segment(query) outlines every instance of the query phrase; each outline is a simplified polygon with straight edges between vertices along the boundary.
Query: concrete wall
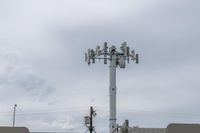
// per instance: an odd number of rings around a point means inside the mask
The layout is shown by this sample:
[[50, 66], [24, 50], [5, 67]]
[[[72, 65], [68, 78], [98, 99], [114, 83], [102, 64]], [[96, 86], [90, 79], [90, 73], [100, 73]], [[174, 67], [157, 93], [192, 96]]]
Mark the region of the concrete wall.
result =
[[29, 133], [29, 130], [27, 128], [23, 127], [0, 127], [0, 133]]

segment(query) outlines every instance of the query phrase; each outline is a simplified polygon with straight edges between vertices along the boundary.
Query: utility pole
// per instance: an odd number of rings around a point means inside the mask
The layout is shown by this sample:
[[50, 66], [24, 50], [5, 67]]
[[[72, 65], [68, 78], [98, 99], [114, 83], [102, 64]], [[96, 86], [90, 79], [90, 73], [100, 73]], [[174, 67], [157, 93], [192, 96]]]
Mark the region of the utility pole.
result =
[[84, 117], [85, 121], [84, 125], [85, 123], [85, 125], [88, 129], [90, 133], [91, 133], [95, 132], [93, 124], [93, 117], [97, 116], [96, 115], [96, 110], [95, 112], [92, 106], [90, 108], [90, 116], [86, 116]]
[[89, 66], [92, 62], [94, 64], [96, 59], [102, 60], [101, 59], [105, 60], [104, 61], [104, 64], [107, 64], [107, 61], [110, 61], [110, 67], [109, 65], [110, 71], [110, 85], [109, 89], [110, 103], [109, 130], [110, 133], [114, 133], [117, 132], [117, 125], [116, 120], [117, 122], [116, 113], [116, 69], [119, 65], [120, 68], [125, 68], [126, 66], [126, 62], [129, 63], [130, 59], [134, 61], [138, 64], [139, 62], [139, 56], [137, 53], [136, 55], [133, 49], [131, 52], [129, 47], [128, 47], [126, 42], [122, 43], [122, 45], [120, 48], [121, 51], [119, 53], [114, 45], [108, 48], [107, 43], [106, 41], [104, 44], [104, 46], [101, 50], [100, 46], [98, 46], [97, 45], [96, 50], [90, 49], [89, 48], [86, 54], [85, 52], [85, 60], [88, 64]]
[[93, 107], [90, 107], [90, 128], [89, 129], [90, 133], [94, 132], [93, 131], [93, 114], [94, 112]]
[[13, 128], [15, 125], [15, 117], [17, 104], [14, 105], [14, 106], [13, 119]]

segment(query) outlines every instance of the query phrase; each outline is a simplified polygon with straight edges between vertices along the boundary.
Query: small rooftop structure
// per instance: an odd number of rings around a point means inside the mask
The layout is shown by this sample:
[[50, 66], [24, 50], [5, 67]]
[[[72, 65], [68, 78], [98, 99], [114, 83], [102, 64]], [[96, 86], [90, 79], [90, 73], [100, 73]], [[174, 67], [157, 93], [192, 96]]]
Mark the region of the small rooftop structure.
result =
[[28, 128], [24, 127], [0, 127], [0, 133], [29, 133], [29, 132]]
[[166, 133], [200, 133], [200, 124], [169, 124], [167, 128]]

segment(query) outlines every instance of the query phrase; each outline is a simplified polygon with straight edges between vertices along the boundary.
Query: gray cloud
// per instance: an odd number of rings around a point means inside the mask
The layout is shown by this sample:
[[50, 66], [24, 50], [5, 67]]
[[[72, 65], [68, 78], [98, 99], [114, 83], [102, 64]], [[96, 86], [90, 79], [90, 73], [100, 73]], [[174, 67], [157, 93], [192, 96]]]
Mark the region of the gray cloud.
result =
[[[139, 65], [129, 64], [125, 70], [118, 69], [117, 77], [118, 91], [118, 112], [119, 124], [126, 118], [129, 118], [134, 125], [160, 127], [164, 127], [171, 122], [200, 122], [194, 117], [199, 111], [198, 105], [199, 97], [199, 59], [200, 41], [198, 36], [200, 31], [199, 22], [199, 1], [195, 0], [176, 0], [162, 1], [158, 0], [148, 1], [144, 0], [112, 1], [67, 1], [61, 0], [56, 2], [52, 1], [21, 1], [16, 2], [12, 1], [1, 1], [0, 6], [0, 29], [0, 60], [2, 65], [0, 67], [0, 77], [1, 107], [1, 111], [8, 112], [16, 101], [20, 104], [18, 111], [29, 110], [43, 109], [50, 110], [61, 107], [71, 107], [65, 110], [74, 110], [76, 113], [70, 112], [66, 114], [59, 113], [48, 114], [44, 116], [29, 115], [30, 118], [18, 117], [18, 123], [26, 125], [33, 131], [40, 130], [58, 130], [62, 131], [72, 129], [76, 130], [82, 125], [82, 116], [87, 114], [89, 105], [95, 105], [99, 112], [95, 122], [96, 122], [98, 132], [104, 132], [107, 130], [108, 100], [108, 67], [97, 62], [95, 65], [88, 67], [84, 60], [84, 51], [88, 48], [93, 48], [107, 40], [109, 44], [119, 46], [123, 41], [127, 41], [130, 46], [140, 53], [141, 60]], [[8, 120], [2, 116], [1, 123], [9, 124]], [[180, 114], [191, 114], [190, 117], [184, 117]]]

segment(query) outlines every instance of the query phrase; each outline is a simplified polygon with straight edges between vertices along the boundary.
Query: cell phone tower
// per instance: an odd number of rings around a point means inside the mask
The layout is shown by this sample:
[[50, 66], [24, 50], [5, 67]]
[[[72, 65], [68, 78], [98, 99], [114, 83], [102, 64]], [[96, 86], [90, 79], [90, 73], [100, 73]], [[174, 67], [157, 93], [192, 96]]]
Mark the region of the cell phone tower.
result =
[[110, 71], [110, 85], [109, 89], [110, 103], [109, 125], [109, 132], [112, 133], [116, 133], [118, 128], [117, 125], [116, 120], [116, 69], [119, 65], [119, 68], [125, 68], [126, 66], [126, 61], [128, 64], [130, 60], [135, 61], [138, 65], [139, 61], [139, 55], [137, 54], [135, 54], [134, 50], [130, 51], [130, 49], [126, 42], [122, 43], [120, 50], [122, 51], [118, 52], [115, 46], [112, 46], [108, 48], [107, 43], [106, 41], [104, 44], [104, 46], [101, 50], [100, 46], [98, 46], [97, 45], [96, 50], [90, 49], [85, 53], [85, 60], [88, 64], [89, 66], [92, 62], [94, 64], [96, 59], [103, 60], [104, 60], [104, 64], [107, 64], [107, 61], [110, 61], [110, 67], [109, 65]]

